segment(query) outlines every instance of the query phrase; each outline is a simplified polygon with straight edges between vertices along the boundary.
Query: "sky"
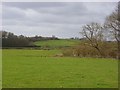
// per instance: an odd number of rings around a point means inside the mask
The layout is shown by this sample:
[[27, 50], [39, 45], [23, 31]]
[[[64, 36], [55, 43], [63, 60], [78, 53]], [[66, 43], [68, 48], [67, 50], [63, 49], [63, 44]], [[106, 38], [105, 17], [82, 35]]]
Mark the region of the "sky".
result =
[[8, 31], [13, 33], [17, 35], [33, 36], [38, 35], [42, 36], [46, 36], [48, 37], [54, 35], [57, 37], [62, 38], [81, 37], [80, 33], [83, 25], [88, 24], [92, 22], [104, 23], [105, 18], [113, 12], [116, 7], [117, 6], [115, 2], [3, 2], [2, 5], [2, 30]]

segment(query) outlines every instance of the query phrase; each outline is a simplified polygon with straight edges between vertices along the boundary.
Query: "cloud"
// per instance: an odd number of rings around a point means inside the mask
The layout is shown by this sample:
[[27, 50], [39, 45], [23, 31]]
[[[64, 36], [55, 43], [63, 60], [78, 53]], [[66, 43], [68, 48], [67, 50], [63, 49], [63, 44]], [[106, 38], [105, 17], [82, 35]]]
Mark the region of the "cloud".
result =
[[39, 34], [44, 36], [48, 36], [55, 35], [61, 37], [70, 37], [81, 36], [77, 33], [79, 33], [81, 29], [80, 29], [82, 25], [87, 24], [91, 22], [98, 22], [103, 23], [105, 19], [105, 17], [111, 13], [115, 8], [116, 7], [116, 3], [94, 3], [72, 2], [4, 2], [3, 5], [3, 13], [2, 11], [3, 17], [3, 29], [10, 31], [17, 34], [23, 34], [29, 36], [37, 35]]
[[19, 8], [13, 7], [15, 8], [11, 7], [7, 7], [9, 6], [4, 7], [3, 5], [2, 11], [3, 19], [12, 19], [10, 20], [15, 19], [23, 18], [24, 16], [24, 11]]
[[46, 2], [48, 3], [42, 2], [3, 2], [3, 5], [6, 6], [13, 7], [17, 7], [23, 9], [32, 8], [33, 9], [40, 8], [44, 8], [57, 7], [61, 7], [66, 5], [66, 3], [62, 3], [52, 2]]

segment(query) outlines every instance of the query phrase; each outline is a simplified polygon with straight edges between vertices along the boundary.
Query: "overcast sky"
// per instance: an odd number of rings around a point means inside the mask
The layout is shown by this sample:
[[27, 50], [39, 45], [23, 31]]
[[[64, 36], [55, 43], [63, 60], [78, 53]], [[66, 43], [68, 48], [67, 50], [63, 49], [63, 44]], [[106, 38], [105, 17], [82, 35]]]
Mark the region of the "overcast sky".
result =
[[5, 2], [3, 3], [2, 4], [2, 26], [3, 30], [4, 30], [15, 33], [15, 34], [19, 35], [21, 34], [27, 36], [33, 36], [37, 35], [46, 36], [50, 36], [54, 35], [58, 37], [65, 38], [76, 37], [80, 37], [79, 31], [80, 33], [81, 29], [81, 25], [82, 26], [91, 22], [96, 22], [103, 23], [105, 19], [105, 17], [111, 13], [115, 8], [116, 7], [116, 3], [110, 2], [73, 2], [75, 3], [71, 2]]

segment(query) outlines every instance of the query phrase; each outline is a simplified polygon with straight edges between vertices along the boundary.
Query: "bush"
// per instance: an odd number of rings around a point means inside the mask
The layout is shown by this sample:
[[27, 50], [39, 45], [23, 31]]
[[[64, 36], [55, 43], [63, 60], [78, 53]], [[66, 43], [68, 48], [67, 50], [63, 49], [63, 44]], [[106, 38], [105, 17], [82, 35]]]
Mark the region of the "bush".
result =
[[96, 57], [100, 56], [96, 49], [90, 46], [83, 44], [80, 45], [76, 47], [75, 47], [74, 51], [76, 55], [76, 56], [85, 57]]
[[99, 48], [102, 54], [102, 57], [98, 51], [96, 51], [98, 50], [93, 47], [89, 45], [91, 44], [87, 43], [84, 42], [79, 45], [74, 47], [75, 48], [70, 48], [63, 51], [63, 55], [66, 56], [70, 56], [85, 57], [97, 57], [112, 58], [116, 58], [117, 54], [117, 50], [116, 43], [112, 42], [103, 42], [99, 43]]
[[73, 56], [73, 49], [71, 48], [67, 48], [69, 49], [64, 49], [63, 51], [63, 55], [66, 56]]

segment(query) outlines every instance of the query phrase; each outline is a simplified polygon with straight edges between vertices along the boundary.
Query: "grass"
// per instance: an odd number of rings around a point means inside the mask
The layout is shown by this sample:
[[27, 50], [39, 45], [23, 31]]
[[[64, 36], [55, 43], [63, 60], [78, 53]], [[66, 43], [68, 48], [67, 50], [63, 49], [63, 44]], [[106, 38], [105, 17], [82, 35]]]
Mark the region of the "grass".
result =
[[118, 61], [116, 60], [109, 59], [91, 58], [87, 58], [67, 57], [52, 57], [56, 54], [62, 52], [59, 50], [22, 50], [12, 49], [10, 50], [3, 50], [3, 88], [22, 88], [20, 87], [27, 88], [63, 88], [89, 88], [117, 88], [118, 86]]
[[2, 86], [2, 50], [0, 48], [0, 90], [1, 90]]
[[39, 41], [35, 42], [35, 45], [45, 47], [68, 47], [76, 45], [80, 43], [80, 40], [76, 40], [68, 39], [61, 39], [59, 40], [51, 40], [43, 41]]

